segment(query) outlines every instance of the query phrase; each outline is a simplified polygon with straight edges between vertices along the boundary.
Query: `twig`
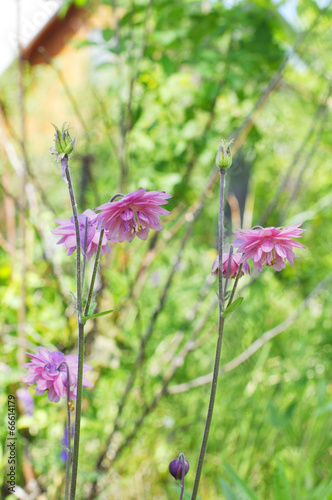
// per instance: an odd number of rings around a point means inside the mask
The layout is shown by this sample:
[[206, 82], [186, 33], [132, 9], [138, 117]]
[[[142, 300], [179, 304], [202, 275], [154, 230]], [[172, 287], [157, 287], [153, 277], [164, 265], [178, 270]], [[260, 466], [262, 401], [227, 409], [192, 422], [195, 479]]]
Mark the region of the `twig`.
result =
[[62, 73], [53, 63], [48, 53], [44, 47], [39, 47], [38, 52], [43, 56], [45, 60], [56, 73], [59, 79], [76, 115], [81, 124], [85, 134], [87, 142], [91, 142], [90, 134], [89, 129], [85, 122], [80, 110], [79, 106], [65, 78]]
[[[287, 319], [278, 325], [264, 333], [246, 349], [239, 355], [222, 367], [219, 374], [221, 376], [233, 370], [248, 360], [252, 356], [265, 344], [284, 331], [292, 325], [309, 304], [326, 286], [332, 280], [332, 273], [330, 273], [324, 280], [320, 282]], [[186, 383], [171, 386], [168, 390], [168, 394], [175, 394], [185, 392], [193, 388], [208, 384], [212, 379], [212, 373], [196, 378]]]
[[[327, 111], [327, 107], [325, 104], [322, 117], [320, 126], [311, 149], [303, 165], [298, 174], [296, 181], [292, 190], [290, 194], [289, 199], [282, 212], [280, 216], [282, 222], [286, 216], [288, 212], [290, 207], [295, 200], [299, 192], [304, 174], [307, 168], [310, 166], [312, 159], [317, 152], [318, 146], [320, 142], [325, 128], [328, 115]], [[331, 86], [330, 89], [331, 92]]]
[[298, 149], [295, 153], [293, 158], [277, 190], [273, 199], [272, 199], [258, 223], [259, 225], [264, 226], [269, 217], [277, 205], [281, 194], [283, 193], [288, 183], [292, 173], [299, 161], [302, 154], [315, 131], [318, 122], [324, 112], [326, 113], [326, 107], [328, 99], [331, 93], [331, 84], [324, 99], [323, 103], [320, 103], [313, 118], [311, 126], [309, 130]]
[[[24, 68], [24, 61], [22, 49], [20, 42], [21, 9], [20, 0], [16, 0], [17, 18], [17, 34], [19, 57], [18, 56], [19, 74], [19, 93], [18, 98], [19, 102], [21, 143], [23, 152], [22, 167], [20, 182], [20, 197], [22, 209], [19, 213], [19, 225], [21, 236], [21, 267], [20, 274], [21, 278], [20, 297], [20, 305], [18, 313], [18, 337], [24, 340], [25, 336], [24, 325], [26, 321], [27, 308], [26, 304], [27, 282], [26, 240], [26, 222], [27, 200], [25, 188], [27, 180], [27, 168], [28, 164], [26, 150], [26, 131], [25, 108]], [[26, 356], [25, 351], [19, 348], [17, 352], [19, 365], [26, 360]]]
[[[146, 417], [154, 410], [160, 400], [167, 392], [167, 388], [174, 375], [183, 363], [188, 353], [194, 349], [195, 345], [194, 341], [204, 328], [215, 308], [217, 304], [217, 299], [214, 299], [204, 317], [199, 321], [194, 329], [190, 338], [185, 344], [178, 355], [172, 357], [172, 363], [170, 368], [163, 378], [162, 386], [159, 392], [154, 397], [151, 403], [146, 406], [141, 416], [130, 433], [116, 451], [111, 460], [111, 464], [115, 462], [122, 452], [135, 437], [140, 428], [144, 422]], [[108, 466], [106, 468], [102, 463], [106, 456], [110, 444], [110, 440], [108, 440], [108, 444], [104, 452], [100, 456], [96, 468], [100, 471], [107, 470]], [[91, 488], [89, 498], [94, 498], [97, 493], [97, 481], [94, 481]]]

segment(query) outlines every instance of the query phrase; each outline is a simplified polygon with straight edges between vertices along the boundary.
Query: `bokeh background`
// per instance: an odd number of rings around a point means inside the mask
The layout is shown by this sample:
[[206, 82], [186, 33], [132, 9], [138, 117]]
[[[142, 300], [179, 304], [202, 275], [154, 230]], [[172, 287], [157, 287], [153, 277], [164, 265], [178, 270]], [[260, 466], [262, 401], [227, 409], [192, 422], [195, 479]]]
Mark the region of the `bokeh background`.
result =
[[[53, 145], [53, 123], [71, 122], [78, 145], [70, 165], [80, 212], [108, 201], [113, 194], [142, 188], [171, 192], [171, 215], [163, 218], [164, 231], [150, 234], [148, 241], [115, 244], [110, 255], [102, 258], [98, 287], [98, 310], [115, 309], [114, 314], [91, 321], [86, 328], [86, 357], [95, 387], [84, 392], [78, 499], [177, 499], [180, 489], [168, 472], [169, 462], [182, 451], [192, 466], [186, 480], [186, 498], [190, 498], [206, 414], [217, 331], [216, 284], [209, 274], [217, 247], [218, 177], [214, 164], [218, 137], [233, 138], [234, 163], [227, 177], [226, 230], [228, 246], [237, 228], [264, 225], [284, 226], [303, 221], [305, 250], [298, 251], [295, 264], [278, 273], [272, 269], [241, 279], [239, 293], [245, 298], [240, 309], [229, 317], [224, 338], [221, 373], [214, 416], [200, 490], [200, 500], [332, 500], [332, 430], [331, 335], [332, 231], [331, 116], [332, 25], [330, 4], [311, 0], [283, 1], [102, 0], [71, 3], [40, 2], [34, 12], [24, 11], [28, 0], [3, 0], [0, 6], [9, 25], [22, 16], [16, 36], [21, 57], [7, 63], [0, 77], [0, 221], [1, 374], [0, 394], [1, 482], [6, 474], [6, 414], [8, 393], [17, 395], [17, 493], [10, 496], [2, 483], [2, 498], [62, 499], [65, 467], [61, 450], [66, 414], [65, 402], [50, 403], [46, 395], [40, 396], [21, 382], [26, 351], [33, 352], [40, 346], [69, 353], [76, 352], [76, 318], [71, 292], [75, 292], [75, 256], [67, 257], [52, 232], [56, 225], [54, 218], [70, 218], [71, 212], [67, 188], [48, 149]], [[29, 21], [36, 28], [31, 39], [25, 34]]]

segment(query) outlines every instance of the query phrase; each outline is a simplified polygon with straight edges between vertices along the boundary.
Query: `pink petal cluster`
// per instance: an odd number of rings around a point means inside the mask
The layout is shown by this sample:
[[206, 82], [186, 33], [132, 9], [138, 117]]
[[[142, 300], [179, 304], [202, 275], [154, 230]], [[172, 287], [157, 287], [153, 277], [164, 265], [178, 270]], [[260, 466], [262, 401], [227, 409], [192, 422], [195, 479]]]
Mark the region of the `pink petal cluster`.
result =
[[161, 191], [154, 191], [146, 192], [145, 189], [141, 189], [128, 194], [119, 200], [101, 205], [95, 210], [102, 210], [97, 216], [98, 227], [109, 231], [109, 239], [116, 238], [120, 242], [128, 241], [131, 242], [136, 236], [142, 240], [147, 240], [149, 229], [162, 230], [159, 218], [162, 215], [169, 214], [170, 212], [159, 206], [169, 203], [165, 201], [173, 196]]
[[[87, 238], [86, 257], [88, 262], [97, 251], [98, 244], [100, 235], [100, 231], [97, 227], [96, 215], [93, 211], [88, 209], [83, 212], [83, 214], [79, 214], [78, 217], [80, 232], [80, 239], [82, 252], [84, 252], [85, 232], [85, 221], [88, 220], [87, 227]], [[53, 231], [53, 234], [62, 235], [62, 237], [57, 244], [63, 244], [67, 250], [67, 255], [70, 256], [76, 249], [76, 238], [74, 218], [73, 216], [69, 219], [54, 219], [60, 226]], [[107, 241], [109, 232], [105, 231], [102, 242], [101, 254], [106, 254], [110, 253], [110, 247]]]
[[[231, 261], [229, 273], [229, 278], [235, 278], [238, 272], [240, 264], [241, 256], [238, 254], [231, 254]], [[229, 253], [223, 253], [222, 266], [223, 273], [223, 277], [226, 277], [228, 267], [229, 257]], [[219, 256], [217, 256], [213, 263], [211, 271], [213, 275], [217, 275], [219, 271]], [[245, 274], [250, 274], [250, 267], [248, 262], [244, 262], [242, 268], [240, 278]]]
[[[22, 364], [28, 370], [29, 374], [25, 376], [22, 380], [30, 385], [36, 384], [36, 394], [40, 395], [47, 391], [49, 400], [53, 402], [58, 402], [61, 398], [65, 398], [68, 390], [67, 385], [67, 372], [66, 367], [63, 362], [67, 363], [69, 370], [70, 386], [70, 390], [69, 394], [71, 399], [75, 400], [77, 393], [78, 356], [74, 354], [66, 355], [57, 351], [51, 352], [43, 347], [39, 347], [37, 355], [26, 353], [33, 360], [29, 363]], [[93, 387], [93, 383], [88, 380], [87, 378], [83, 377], [83, 387]], [[91, 366], [83, 364], [83, 372], [91, 370]]]
[[280, 228], [270, 227], [246, 230], [242, 229], [233, 234], [238, 236], [236, 240], [231, 244], [238, 248], [237, 252], [242, 255], [240, 263], [247, 261], [248, 259], [252, 259], [254, 263], [254, 270], [262, 271], [262, 265], [270, 266], [279, 271], [285, 268], [287, 259], [291, 264], [295, 264], [293, 260], [296, 257], [291, 247], [301, 248], [305, 248], [302, 244], [291, 239], [301, 237], [304, 230], [298, 228], [303, 223], [299, 223], [285, 228]]

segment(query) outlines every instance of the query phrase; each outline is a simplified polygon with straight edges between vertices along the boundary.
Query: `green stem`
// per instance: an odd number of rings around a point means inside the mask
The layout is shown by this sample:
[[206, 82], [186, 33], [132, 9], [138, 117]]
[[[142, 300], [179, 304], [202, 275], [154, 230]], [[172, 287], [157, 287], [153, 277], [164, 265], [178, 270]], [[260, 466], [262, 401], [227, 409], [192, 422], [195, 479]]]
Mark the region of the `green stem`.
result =
[[233, 300], [237, 287], [239, 279], [240, 278], [243, 265], [243, 262], [239, 267], [235, 280], [231, 294], [231, 295], [227, 304], [227, 308], [230, 306]]
[[104, 230], [101, 230], [95, 259], [93, 271], [91, 279], [90, 285], [87, 302], [86, 305], [84, 312], [84, 316], [86, 316], [89, 314], [89, 310], [93, 294], [94, 287], [100, 260], [100, 257], [102, 242], [104, 234]]
[[224, 227], [224, 199], [225, 181], [225, 177], [226, 171], [220, 168], [220, 187], [219, 210], [219, 217], [218, 221], [219, 233], [218, 245], [219, 261], [219, 271], [218, 275], [219, 279], [219, 316], [221, 317], [222, 313], [224, 310], [224, 302], [223, 279], [222, 265], [223, 255], [223, 241], [224, 233], [223, 235]]
[[178, 500], [182, 500], [183, 499], [185, 483], [185, 458], [183, 453], [180, 453], [179, 458], [181, 462], [182, 466], [181, 479], [181, 490], [180, 499]]
[[70, 500], [74, 500], [76, 493], [78, 466], [79, 449], [80, 433], [81, 415], [82, 397], [83, 389], [82, 385], [83, 377], [84, 348], [84, 324], [80, 321], [78, 325], [79, 336], [78, 343], [78, 367], [77, 388], [77, 392], [75, 414], [74, 442], [73, 454], [72, 467], [72, 472], [70, 494]]
[[218, 337], [216, 348], [212, 382], [208, 409], [204, 432], [201, 447], [196, 473], [196, 475], [191, 500], [195, 500], [197, 497], [198, 491], [208, 440], [212, 419], [216, 393], [217, 387], [223, 336], [225, 319], [222, 315], [224, 308], [224, 293], [222, 283], [223, 276], [222, 269], [223, 241], [224, 212], [223, 208], [224, 202], [225, 176], [225, 170], [220, 169], [220, 192], [219, 215], [219, 238], [218, 242], [219, 264], [219, 271], [218, 275], [219, 279], [219, 314]]
[[84, 324], [82, 321], [82, 293], [81, 254], [81, 249], [80, 234], [77, 207], [76, 201], [69, 169], [68, 166], [68, 157], [66, 156], [61, 161], [62, 167], [64, 165], [74, 220], [76, 237], [76, 272], [77, 304], [78, 326], [78, 363], [77, 386], [77, 393], [75, 415], [74, 444], [73, 450], [72, 471], [70, 491], [70, 500], [74, 500], [76, 492], [78, 465], [80, 431], [81, 415], [82, 397], [83, 387], [82, 389], [84, 353]]

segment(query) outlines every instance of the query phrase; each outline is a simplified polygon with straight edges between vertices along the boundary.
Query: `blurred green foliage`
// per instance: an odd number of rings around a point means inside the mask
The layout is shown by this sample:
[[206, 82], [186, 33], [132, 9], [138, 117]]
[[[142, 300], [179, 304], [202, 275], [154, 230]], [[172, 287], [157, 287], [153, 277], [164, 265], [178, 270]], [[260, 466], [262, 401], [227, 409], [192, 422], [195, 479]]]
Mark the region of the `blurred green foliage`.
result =
[[[5, 443], [7, 396], [19, 389], [24, 371], [19, 362], [22, 349], [32, 352], [39, 345], [67, 352], [76, 352], [76, 321], [71, 292], [75, 292], [74, 256], [68, 258], [51, 233], [55, 226], [53, 219], [71, 217], [67, 188], [47, 149], [52, 145], [52, 123], [70, 122], [77, 130], [77, 148], [71, 163], [80, 212], [98, 206], [120, 190], [127, 192], [140, 188], [170, 191], [172, 216], [163, 220], [164, 231], [143, 241], [114, 245], [111, 256], [102, 259], [98, 312], [113, 308], [115, 312], [87, 323], [86, 352], [95, 387], [84, 392], [79, 481], [79, 498], [89, 498], [92, 483], [98, 479], [98, 499], [177, 499], [180, 491], [168, 473], [168, 463], [182, 451], [192, 466], [185, 482], [189, 499], [207, 410], [209, 384], [162, 396], [151, 412], [146, 410], [160, 390], [169, 369], [215, 299], [216, 284], [205, 284], [216, 252], [218, 197], [217, 186], [210, 192], [188, 240], [160, 311], [159, 304], [192, 214], [187, 212], [201, 196], [213, 168], [218, 136], [228, 138], [241, 126], [234, 145], [236, 153], [227, 181], [226, 229], [229, 242], [241, 216], [244, 225], [289, 225], [303, 220], [306, 251], [299, 251], [295, 264], [278, 273], [266, 268], [258, 277], [242, 279], [242, 306], [227, 318], [222, 357], [222, 365], [239, 355], [261, 335], [287, 319], [332, 270], [331, 151], [331, 13], [310, 0], [302, 0], [297, 4], [264, 0], [233, 2], [180, 0], [132, 1], [84, 2], [101, 26], [70, 42], [72, 52], [58, 55], [53, 66], [25, 67], [28, 160], [26, 228], [26, 297], [22, 296], [22, 228], [20, 220], [21, 175], [14, 171], [4, 148], [0, 161], [3, 191], [0, 251], [1, 343], [1, 443]], [[332, 500], [331, 475], [332, 438], [331, 431], [332, 394], [331, 371], [332, 335], [331, 282], [327, 282], [287, 329], [237, 368], [221, 377], [200, 492], [200, 499]], [[65, 402], [50, 404], [46, 395], [34, 398], [36, 406], [33, 416], [27, 416], [19, 406], [17, 484], [24, 487], [28, 478], [26, 464], [31, 464], [45, 499], [60, 499], [65, 469], [60, 457], [66, 414]], [[217, 309], [206, 320], [196, 343], [174, 374], [169, 387], [185, 383], [212, 371], [217, 325]], [[19, 157], [23, 157], [19, 142], [18, 71], [15, 64], [0, 78], [2, 118]], [[114, 425], [119, 404], [153, 314], [157, 317], [132, 389], [128, 395], [102, 472], [96, 465]], [[19, 333], [18, 323], [23, 299], [26, 303], [25, 338]], [[145, 413], [138, 430], [113, 463], [109, 463]], [[272, 210], [265, 212], [289, 168], [290, 173]], [[1, 468], [6, 464], [5, 446], [1, 446]], [[53, 100], [62, 112], [54, 117]], [[279, 71], [275, 86], [267, 87]], [[258, 111], [245, 120], [258, 103]]]

